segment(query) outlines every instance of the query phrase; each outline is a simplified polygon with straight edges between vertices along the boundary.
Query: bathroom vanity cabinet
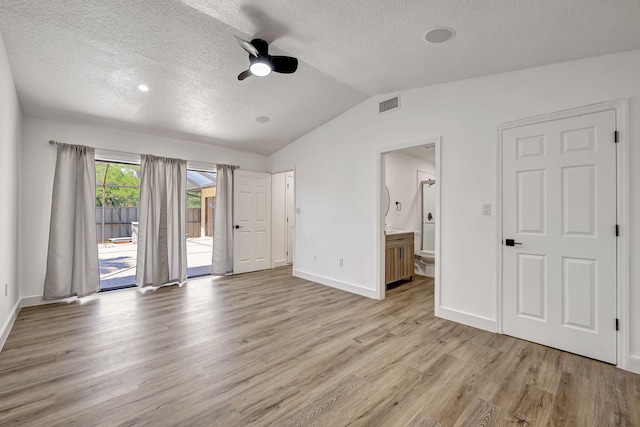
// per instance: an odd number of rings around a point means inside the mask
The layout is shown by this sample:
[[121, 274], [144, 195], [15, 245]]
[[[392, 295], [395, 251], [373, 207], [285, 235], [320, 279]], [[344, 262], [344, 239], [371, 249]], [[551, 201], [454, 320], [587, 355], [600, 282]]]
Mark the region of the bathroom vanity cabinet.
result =
[[408, 232], [406, 233], [395, 233], [386, 235], [385, 274], [385, 283], [388, 284], [404, 279], [412, 279], [414, 275], [414, 232]]

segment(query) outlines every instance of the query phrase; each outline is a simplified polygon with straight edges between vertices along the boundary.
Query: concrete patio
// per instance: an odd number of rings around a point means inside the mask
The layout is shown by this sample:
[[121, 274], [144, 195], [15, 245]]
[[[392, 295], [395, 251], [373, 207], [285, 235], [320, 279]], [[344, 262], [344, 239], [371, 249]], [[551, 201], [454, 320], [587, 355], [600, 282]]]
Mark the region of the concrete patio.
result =
[[[107, 290], [130, 286], [135, 284], [136, 264], [137, 244], [133, 243], [109, 243], [98, 245], [99, 262], [101, 285], [101, 290]], [[187, 238], [187, 254], [188, 276], [193, 277], [207, 275], [211, 274], [212, 248], [212, 237]]]

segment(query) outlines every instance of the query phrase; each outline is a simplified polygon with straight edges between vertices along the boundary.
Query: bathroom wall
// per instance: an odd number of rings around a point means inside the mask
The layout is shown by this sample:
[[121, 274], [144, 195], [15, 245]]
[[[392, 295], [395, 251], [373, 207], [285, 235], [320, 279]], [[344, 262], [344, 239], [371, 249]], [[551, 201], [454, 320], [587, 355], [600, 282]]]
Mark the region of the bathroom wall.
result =
[[435, 215], [437, 215], [436, 208], [437, 184], [426, 184], [422, 186], [422, 217], [423, 223], [421, 228], [422, 232], [421, 238], [422, 240], [421, 249], [431, 251], [435, 251], [435, 236], [436, 220]]
[[[420, 158], [408, 155], [400, 151], [384, 154], [386, 183], [390, 196], [390, 207], [386, 219], [386, 229], [417, 231], [421, 230], [422, 211], [421, 197], [418, 174], [419, 171], [435, 179], [435, 169], [434, 164]], [[397, 210], [396, 202], [401, 202], [401, 210]]]

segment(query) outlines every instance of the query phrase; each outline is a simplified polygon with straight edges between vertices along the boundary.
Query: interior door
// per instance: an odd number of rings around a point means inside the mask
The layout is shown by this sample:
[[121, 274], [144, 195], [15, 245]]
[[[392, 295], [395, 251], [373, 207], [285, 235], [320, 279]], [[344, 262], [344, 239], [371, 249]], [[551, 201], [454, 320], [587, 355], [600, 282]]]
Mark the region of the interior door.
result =
[[267, 269], [271, 268], [271, 258], [270, 254], [271, 242], [271, 179], [270, 174], [246, 171], [235, 169], [234, 175], [234, 273], [242, 273]]
[[287, 242], [286, 255], [287, 263], [289, 264], [293, 263], [294, 237], [294, 226], [295, 222], [294, 207], [294, 177], [293, 173], [286, 173], [286, 196], [285, 200], [286, 206], [286, 232]]
[[611, 363], [616, 363], [616, 176], [615, 111], [611, 110], [516, 128], [503, 131], [503, 230], [503, 330], [506, 334]]

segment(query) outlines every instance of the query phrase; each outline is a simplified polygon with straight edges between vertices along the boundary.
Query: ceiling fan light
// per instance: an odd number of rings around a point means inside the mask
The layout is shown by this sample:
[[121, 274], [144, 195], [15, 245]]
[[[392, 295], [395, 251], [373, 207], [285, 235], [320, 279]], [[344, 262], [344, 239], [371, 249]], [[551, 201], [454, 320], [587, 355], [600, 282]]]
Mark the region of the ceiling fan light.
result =
[[269, 75], [272, 71], [272, 69], [270, 65], [264, 62], [260, 62], [256, 61], [251, 64], [249, 70], [250, 68], [251, 73], [256, 76], [263, 77]]

